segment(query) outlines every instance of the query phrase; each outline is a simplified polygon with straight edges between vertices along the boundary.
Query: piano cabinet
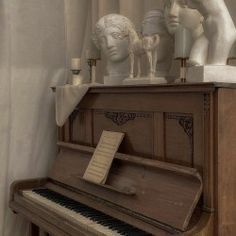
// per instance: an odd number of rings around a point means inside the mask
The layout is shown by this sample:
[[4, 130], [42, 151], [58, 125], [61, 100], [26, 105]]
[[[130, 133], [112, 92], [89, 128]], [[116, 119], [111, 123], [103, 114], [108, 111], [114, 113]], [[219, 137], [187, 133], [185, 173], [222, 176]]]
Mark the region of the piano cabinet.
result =
[[[186, 170], [190, 169], [198, 172], [202, 180], [202, 194], [193, 213], [187, 229], [183, 231], [169, 232], [162, 228], [157, 230], [153, 235], [162, 236], [174, 235], [191, 236], [236, 236], [236, 144], [236, 85], [221, 83], [200, 83], [192, 84], [178, 84], [147, 86], [126, 86], [92, 87], [75, 109], [64, 126], [58, 129], [58, 142], [84, 147], [95, 148], [103, 130], [125, 132], [125, 137], [118, 151], [123, 155], [140, 157], [144, 160], [163, 163], [167, 165], [175, 165]], [[24, 182], [13, 184], [10, 205], [14, 211], [19, 212], [27, 217], [27, 213], [22, 213], [19, 206], [15, 200], [19, 189], [27, 189], [43, 185], [39, 180], [36, 185], [29, 182], [25, 188]], [[56, 228], [50, 231], [50, 227], [46, 223], [32, 218], [33, 228], [38, 225], [48, 232], [56, 232]], [[55, 235], [63, 235], [58, 231]], [[153, 184], [157, 181], [153, 178]], [[86, 148], [82, 151], [86, 152]], [[75, 235], [72, 233], [67, 235]]]

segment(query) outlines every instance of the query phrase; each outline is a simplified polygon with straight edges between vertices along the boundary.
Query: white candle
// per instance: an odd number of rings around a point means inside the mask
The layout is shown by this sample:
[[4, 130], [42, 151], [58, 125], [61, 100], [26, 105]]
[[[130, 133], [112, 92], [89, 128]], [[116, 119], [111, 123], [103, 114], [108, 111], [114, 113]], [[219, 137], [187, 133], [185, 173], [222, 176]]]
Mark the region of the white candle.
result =
[[188, 58], [190, 54], [191, 49], [193, 41], [191, 34], [191, 32], [187, 29], [180, 25], [175, 35], [175, 58]]
[[72, 58], [71, 63], [71, 69], [74, 70], [81, 70], [81, 59], [79, 58]]

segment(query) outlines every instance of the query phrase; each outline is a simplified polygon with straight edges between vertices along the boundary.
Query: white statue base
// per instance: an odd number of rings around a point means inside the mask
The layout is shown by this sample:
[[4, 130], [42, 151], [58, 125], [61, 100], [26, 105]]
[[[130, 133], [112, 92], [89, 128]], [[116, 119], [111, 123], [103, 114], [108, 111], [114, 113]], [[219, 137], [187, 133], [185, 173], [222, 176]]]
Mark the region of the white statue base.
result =
[[187, 70], [187, 82], [221, 82], [232, 83], [236, 83], [236, 68], [235, 66], [221, 65], [208, 65], [206, 66], [197, 66], [189, 67]]
[[123, 81], [123, 84], [126, 85], [131, 85], [148, 84], [163, 84], [167, 83], [167, 80], [163, 77], [156, 77], [152, 78], [146, 77], [142, 77], [138, 78], [128, 78]]

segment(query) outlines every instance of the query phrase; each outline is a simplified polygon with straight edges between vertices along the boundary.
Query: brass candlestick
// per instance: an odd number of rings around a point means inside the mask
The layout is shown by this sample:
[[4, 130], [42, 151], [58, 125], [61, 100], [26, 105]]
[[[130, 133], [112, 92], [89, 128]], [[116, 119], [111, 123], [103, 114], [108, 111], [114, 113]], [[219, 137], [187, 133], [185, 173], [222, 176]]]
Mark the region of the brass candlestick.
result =
[[180, 73], [180, 82], [185, 83], [186, 81], [186, 73], [187, 63], [187, 59], [185, 58], [181, 58], [181, 62]]
[[96, 69], [97, 59], [90, 58], [86, 60], [88, 61], [87, 62], [89, 66], [90, 80], [91, 83], [96, 83]]
[[174, 55], [175, 59], [180, 60], [181, 65], [180, 70], [180, 77], [175, 81], [185, 83], [187, 79], [186, 80], [187, 68], [187, 61], [190, 55], [191, 50], [193, 41], [192, 35], [189, 29], [186, 28], [180, 25], [178, 28], [178, 29], [175, 34], [175, 50]]

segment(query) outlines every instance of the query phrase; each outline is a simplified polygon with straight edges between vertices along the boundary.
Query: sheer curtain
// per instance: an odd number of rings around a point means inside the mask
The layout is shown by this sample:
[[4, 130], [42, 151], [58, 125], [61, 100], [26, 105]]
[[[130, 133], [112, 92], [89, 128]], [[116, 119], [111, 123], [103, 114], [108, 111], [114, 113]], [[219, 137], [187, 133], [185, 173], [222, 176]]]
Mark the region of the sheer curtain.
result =
[[64, 83], [66, 67], [66, 38], [64, 12], [64, 0], [0, 0], [0, 26], [1, 30], [0, 39], [0, 73], [1, 77], [0, 82], [0, 107], [1, 111], [0, 128], [0, 190], [0, 235], [14, 236], [21, 235], [27, 235], [27, 224], [22, 218], [15, 215], [8, 209], [9, 189], [10, 183], [17, 179], [31, 178], [45, 175], [50, 164], [55, 156], [56, 150], [56, 129], [54, 119], [54, 103], [53, 96], [50, 86]]
[[[82, 57], [83, 65], [82, 75], [88, 80], [88, 68], [85, 57], [85, 51], [90, 45], [90, 38], [93, 26], [100, 16], [110, 13], [120, 13], [131, 19], [139, 30], [140, 24], [144, 15], [148, 10], [162, 7], [163, 0], [34, 0], [0, 0], [0, 89], [0, 178], [0, 236], [26, 236], [28, 227], [27, 222], [19, 216], [13, 214], [8, 208], [9, 192], [9, 187], [13, 180], [45, 176], [51, 163], [56, 155], [56, 130], [54, 114], [54, 98], [50, 87], [65, 83], [70, 77], [70, 61], [72, 57]], [[234, 15], [233, 0], [226, 0], [231, 12]], [[98, 67], [98, 76], [101, 80], [103, 71], [102, 61]]]

